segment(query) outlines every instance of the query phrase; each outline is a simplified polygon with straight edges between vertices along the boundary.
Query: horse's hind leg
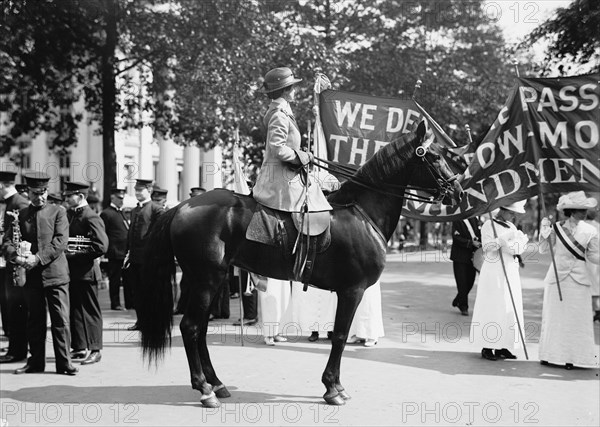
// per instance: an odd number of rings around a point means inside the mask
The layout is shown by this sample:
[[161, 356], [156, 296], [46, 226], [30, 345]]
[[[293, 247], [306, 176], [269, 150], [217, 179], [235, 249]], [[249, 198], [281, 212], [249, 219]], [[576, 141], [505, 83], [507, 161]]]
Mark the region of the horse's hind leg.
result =
[[[188, 293], [189, 297], [185, 313], [180, 324], [183, 339], [190, 370], [192, 387], [202, 393], [200, 400], [203, 406], [208, 407], [220, 407], [220, 402], [213, 390], [212, 384], [209, 383], [203, 369], [203, 360], [200, 349], [204, 348], [208, 354], [206, 347], [206, 335], [210, 310], [210, 306], [215, 294], [214, 288], [208, 282], [197, 282], [195, 283], [190, 280], [188, 284], [190, 288]], [[217, 277], [217, 281], [211, 283], [221, 283]], [[212, 373], [214, 375], [214, 369]]]
[[328, 404], [335, 405], [343, 405], [350, 397], [345, 390], [340, 381], [340, 367], [342, 354], [344, 350], [350, 327], [355, 313], [364, 293], [364, 289], [360, 288], [338, 292], [338, 301], [333, 334], [332, 339], [332, 347], [329, 359], [322, 377], [322, 381], [327, 390], [323, 397]]
[[[207, 325], [199, 337], [201, 337], [198, 342], [198, 349], [202, 365], [207, 381], [213, 386], [213, 390], [217, 398], [227, 398], [231, 396], [231, 394], [223, 383], [218, 379], [211, 360], [206, 341], [207, 329]], [[216, 295], [220, 295], [224, 281], [216, 292]], [[226, 276], [224, 280], [228, 280], [228, 276]]]

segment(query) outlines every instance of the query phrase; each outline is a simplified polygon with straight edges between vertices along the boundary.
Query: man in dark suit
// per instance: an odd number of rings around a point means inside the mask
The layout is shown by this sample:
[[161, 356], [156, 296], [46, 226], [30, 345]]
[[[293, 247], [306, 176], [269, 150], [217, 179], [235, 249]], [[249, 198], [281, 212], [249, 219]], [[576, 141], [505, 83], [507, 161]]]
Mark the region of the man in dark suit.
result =
[[[69, 221], [69, 248], [66, 253], [69, 266], [71, 282], [70, 287], [71, 310], [70, 314], [73, 352], [71, 356], [73, 360], [80, 360], [82, 365], [98, 363], [101, 359], [103, 325], [101, 309], [98, 298], [98, 282], [101, 277], [97, 277], [95, 266], [95, 259], [103, 255], [108, 249], [108, 238], [105, 231], [104, 223], [96, 212], [91, 209], [86, 200], [86, 196], [89, 185], [75, 182], [66, 182], [64, 195], [68, 208], [67, 214]], [[85, 239], [78, 248], [73, 239], [80, 237]], [[90, 350], [89, 356], [86, 349]]]
[[[137, 310], [141, 296], [144, 291], [142, 279], [142, 271], [143, 265], [146, 259], [146, 247], [148, 237], [151, 227], [159, 216], [164, 212], [164, 208], [158, 204], [153, 202], [151, 198], [152, 184], [152, 180], [136, 179], [135, 194], [139, 204], [131, 211], [131, 222], [128, 235], [128, 256], [125, 264], [129, 263], [128, 272], [128, 280], [130, 280], [134, 295], [134, 306]], [[129, 329], [134, 330], [138, 328], [136, 324]]]
[[[122, 279], [122, 270], [124, 261], [127, 251], [127, 240], [129, 225], [129, 221], [125, 216], [122, 209], [125, 193], [125, 189], [113, 188], [111, 191], [111, 204], [99, 214], [104, 223], [109, 242], [108, 249], [106, 255], [108, 261], [106, 269], [109, 281], [109, 292], [112, 310], [124, 310], [120, 302], [120, 290]], [[127, 309], [133, 308], [133, 297], [128, 282], [124, 280], [124, 302]]]
[[[2, 314], [2, 322], [5, 333], [9, 339], [9, 345], [7, 353], [0, 357], [0, 363], [12, 363], [24, 360], [27, 355], [27, 340], [26, 331], [27, 311], [23, 287], [13, 285], [13, 270], [10, 263], [3, 262], [4, 268], [0, 268], [0, 310]], [[2, 222], [2, 230], [6, 230], [8, 225], [15, 219], [5, 212], [19, 211], [29, 205], [29, 200], [19, 194], [15, 187], [16, 172], [2, 171], [0, 175], [0, 196], [5, 204], [4, 215]]]
[[66, 211], [58, 206], [47, 203], [49, 175], [41, 173], [32, 173], [24, 176], [29, 190], [30, 205], [19, 211], [19, 224], [22, 240], [31, 244], [30, 255], [20, 255], [13, 241], [13, 228], [11, 223], [8, 227], [4, 238], [7, 260], [27, 269], [26, 282], [24, 289], [28, 309], [27, 328], [27, 336], [31, 355], [24, 367], [15, 370], [15, 374], [43, 372], [45, 368], [45, 357], [47, 306], [50, 315], [52, 338], [54, 349], [56, 370], [58, 374], [74, 375], [79, 371], [72, 365], [69, 351], [71, 339], [69, 317], [69, 269], [65, 254], [68, 242], [68, 223]]
[[452, 307], [457, 307], [464, 316], [468, 316], [468, 295], [474, 284], [477, 271], [473, 265], [473, 254], [481, 245], [481, 233], [479, 224], [476, 217], [472, 217], [467, 219], [453, 222], [452, 227], [452, 235], [453, 239], [450, 258], [453, 262], [453, 269], [458, 293], [452, 303]]

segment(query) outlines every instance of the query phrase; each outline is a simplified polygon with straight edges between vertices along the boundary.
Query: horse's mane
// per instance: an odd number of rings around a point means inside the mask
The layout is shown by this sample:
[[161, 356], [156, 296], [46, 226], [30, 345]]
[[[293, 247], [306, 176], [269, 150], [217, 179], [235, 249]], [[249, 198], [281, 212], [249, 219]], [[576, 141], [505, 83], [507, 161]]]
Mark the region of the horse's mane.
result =
[[413, 133], [402, 135], [380, 149], [356, 171], [355, 178], [362, 182], [375, 183], [380, 183], [389, 182], [392, 177], [398, 173], [400, 169], [409, 158], [412, 151], [412, 144], [407, 142], [414, 140], [415, 134]]
[[[416, 137], [416, 133], [412, 132], [407, 134], [402, 135], [380, 149], [357, 170], [353, 176], [359, 183], [375, 185], [386, 183], [390, 183], [392, 179], [407, 162], [414, 150], [412, 143]], [[353, 199], [354, 190], [363, 187], [349, 180], [343, 183], [340, 189], [329, 196], [328, 200], [334, 203], [342, 204], [347, 203]]]

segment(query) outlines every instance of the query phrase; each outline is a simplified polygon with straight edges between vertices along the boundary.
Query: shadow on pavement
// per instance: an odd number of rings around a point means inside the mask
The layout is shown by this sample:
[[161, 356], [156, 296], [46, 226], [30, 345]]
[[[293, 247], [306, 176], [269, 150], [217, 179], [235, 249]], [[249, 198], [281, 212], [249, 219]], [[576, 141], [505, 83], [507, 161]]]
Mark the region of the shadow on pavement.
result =
[[[36, 403], [77, 404], [109, 404], [113, 403], [143, 405], [194, 406], [200, 406], [200, 393], [194, 390], [187, 384], [183, 385], [157, 386], [115, 386], [81, 387], [61, 385], [22, 388], [15, 391], [7, 391], [2, 393], [4, 399], [13, 399], [17, 401]], [[240, 390], [235, 387], [228, 386], [229, 391], [234, 392], [231, 398], [221, 399], [222, 403], [267, 403], [271, 402], [296, 404], [300, 402], [325, 404], [321, 396], [304, 396], [278, 393], [274, 394], [269, 393]]]

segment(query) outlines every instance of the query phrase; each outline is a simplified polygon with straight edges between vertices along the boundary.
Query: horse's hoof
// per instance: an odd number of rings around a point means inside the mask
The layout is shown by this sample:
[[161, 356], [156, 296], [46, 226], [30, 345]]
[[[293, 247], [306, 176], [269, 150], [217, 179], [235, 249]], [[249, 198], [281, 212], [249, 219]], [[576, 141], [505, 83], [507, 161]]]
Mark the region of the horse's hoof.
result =
[[338, 388], [338, 394], [342, 399], [346, 400], [350, 400], [351, 398], [351, 396], [344, 390], [346, 389], [339, 390]]
[[213, 391], [215, 394], [217, 398], [227, 398], [231, 397], [231, 395], [225, 385], [222, 384], [217, 386], [213, 387]]
[[330, 405], [339, 406], [345, 405], [346, 401], [343, 399], [339, 393], [338, 394], [330, 396], [326, 394], [323, 396], [325, 401]]
[[208, 395], [202, 395], [200, 399], [200, 401], [203, 407], [212, 408], [217, 408], [221, 406], [221, 403], [216, 396], [214, 392], [212, 392]]

